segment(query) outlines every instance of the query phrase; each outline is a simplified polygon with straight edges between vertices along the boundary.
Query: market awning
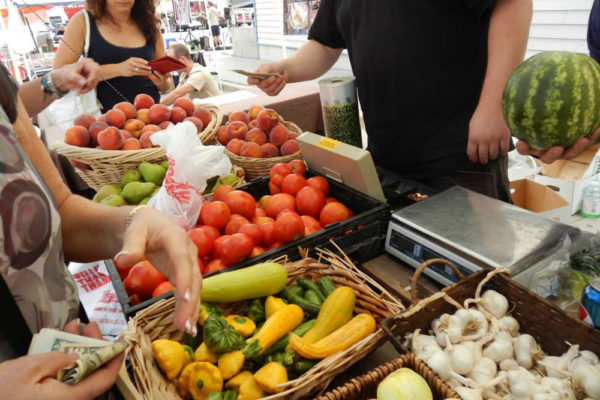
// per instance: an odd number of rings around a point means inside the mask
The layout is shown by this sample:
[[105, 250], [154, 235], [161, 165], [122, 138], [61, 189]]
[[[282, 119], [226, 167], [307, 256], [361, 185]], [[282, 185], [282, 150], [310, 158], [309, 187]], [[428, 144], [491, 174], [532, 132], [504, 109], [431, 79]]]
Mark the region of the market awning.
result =
[[[42, 5], [38, 6], [24, 7], [16, 6], [18, 7], [20, 12], [27, 14], [27, 13], [31, 13], [52, 8], [52, 6]], [[1, 10], [0, 8], [0, 16], [4, 18], [8, 17], [8, 11], [6, 8], [2, 8]]]

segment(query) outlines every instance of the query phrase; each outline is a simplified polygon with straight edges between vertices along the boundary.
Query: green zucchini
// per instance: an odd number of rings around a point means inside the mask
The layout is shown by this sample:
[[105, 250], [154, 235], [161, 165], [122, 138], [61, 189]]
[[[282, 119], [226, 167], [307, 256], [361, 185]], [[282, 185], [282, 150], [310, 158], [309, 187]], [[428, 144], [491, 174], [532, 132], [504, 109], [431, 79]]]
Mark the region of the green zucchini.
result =
[[[268, 355], [273, 354], [279, 352], [285, 351], [288, 344], [289, 338], [289, 333], [284, 336], [284, 337], [280, 339], [274, 344], [266, 350], [265, 349], [264, 355]], [[316, 321], [316, 319], [313, 319], [303, 323], [291, 332], [301, 337], [312, 328]]]
[[302, 374], [306, 372], [313, 367], [320, 361], [318, 360], [317, 360], [300, 359], [294, 363], [295, 371], [298, 373]]
[[337, 288], [335, 284], [332, 280], [327, 277], [322, 277], [318, 280], [317, 284], [322, 293], [327, 297], [330, 294]]
[[282, 296], [290, 302], [299, 306], [306, 312], [312, 315], [318, 315], [320, 308], [319, 306], [312, 303], [306, 300], [302, 297], [290, 293], [288, 288], [284, 288], [282, 292]]
[[319, 296], [315, 291], [311, 289], [312, 290], [307, 290], [304, 295], [304, 299], [318, 306], [319, 306], [323, 303], [322, 302]]
[[289, 292], [295, 295], [302, 297], [304, 294], [304, 289], [301, 287], [297, 285], [294, 285], [288, 288]]
[[304, 278], [301, 277], [297, 279], [297, 284], [306, 290], [312, 290], [318, 295], [321, 300], [321, 302], [325, 300], [325, 296], [321, 292], [316, 283], [311, 280]]

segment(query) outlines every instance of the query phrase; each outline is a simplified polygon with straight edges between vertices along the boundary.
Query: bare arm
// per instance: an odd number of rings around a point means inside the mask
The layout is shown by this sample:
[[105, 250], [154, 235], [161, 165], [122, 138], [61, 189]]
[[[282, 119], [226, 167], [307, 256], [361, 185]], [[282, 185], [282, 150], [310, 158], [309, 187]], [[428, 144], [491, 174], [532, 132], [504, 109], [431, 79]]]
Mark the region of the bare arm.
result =
[[510, 133], [504, 121], [501, 110], [502, 94], [506, 81], [512, 72], [522, 61], [525, 54], [532, 14], [532, 0], [497, 0], [491, 15], [488, 40], [488, 57], [487, 68], [480, 99], [469, 126], [469, 139], [467, 149], [467, 155], [472, 162], [486, 164], [488, 160], [496, 158], [500, 155], [506, 155], [509, 147]]
[[165, 105], [169, 105], [174, 104], [175, 100], [192, 92], [196, 89], [192, 85], [188, 84], [183, 84], [185, 85], [180, 86], [161, 99], [160, 103]]
[[[157, 87], [161, 93], [168, 93], [174, 89], [174, 83], [172, 77], [170, 73], [163, 75], [159, 73], [154, 72], [148, 76]], [[159, 29], [158, 32], [155, 44], [155, 59], [158, 58], [164, 57], [166, 54], [163, 37]]]
[[331, 68], [339, 58], [344, 49], [337, 49], [326, 46], [314, 40], [310, 40], [297, 51], [293, 57], [276, 62], [263, 64], [254, 72], [261, 73], [276, 72], [282, 75], [276, 78], [272, 77], [260, 81], [252, 78], [248, 78], [248, 83], [257, 86], [270, 95], [277, 95], [283, 88], [287, 82], [300, 82], [315, 79], [321, 76]]

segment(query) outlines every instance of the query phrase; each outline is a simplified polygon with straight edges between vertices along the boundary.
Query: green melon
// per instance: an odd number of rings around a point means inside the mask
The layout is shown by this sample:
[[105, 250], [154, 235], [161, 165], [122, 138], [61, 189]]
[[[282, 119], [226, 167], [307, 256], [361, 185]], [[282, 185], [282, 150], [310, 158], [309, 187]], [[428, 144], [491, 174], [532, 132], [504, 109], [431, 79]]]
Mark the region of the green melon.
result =
[[591, 134], [600, 123], [600, 65], [587, 55], [567, 52], [542, 52], [524, 61], [510, 76], [504, 89], [502, 101], [503, 116], [512, 134], [527, 143], [533, 149], [544, 150], [557, 145], [569, 148], [577, 139]]

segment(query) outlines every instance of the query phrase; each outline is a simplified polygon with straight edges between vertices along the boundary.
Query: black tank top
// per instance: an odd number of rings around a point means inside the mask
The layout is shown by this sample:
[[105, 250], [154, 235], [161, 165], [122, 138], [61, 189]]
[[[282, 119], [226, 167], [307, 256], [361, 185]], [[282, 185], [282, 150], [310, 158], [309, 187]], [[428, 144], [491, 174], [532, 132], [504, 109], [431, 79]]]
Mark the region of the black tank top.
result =
[[[101, 65], [120, 63], [132, 57], [136, 57], [148, 60], [154, 59], [154, 44], [147, 42], [144, 47], [130, 48], [116, 46], [108, 42], [101, 34], [95, 22], [94, 18], [90, 15], [90, 43], [88, 56]], [[157, 104], [160, 100], [160, 95], [156, 86], [147, 78], [140, 76], [135, 76], [131, 77], [115, 77], [107, 81], [122, 94], [129, 102], [133, 103], [134, 99], [137, 94], [144, 93], [152, 96]], [[110, 110], [115, 104], [125, 101], [119, 94], [104, 81], [100, 81], [97, 87], [97, 97], [103, 107], [103, 112]]]

